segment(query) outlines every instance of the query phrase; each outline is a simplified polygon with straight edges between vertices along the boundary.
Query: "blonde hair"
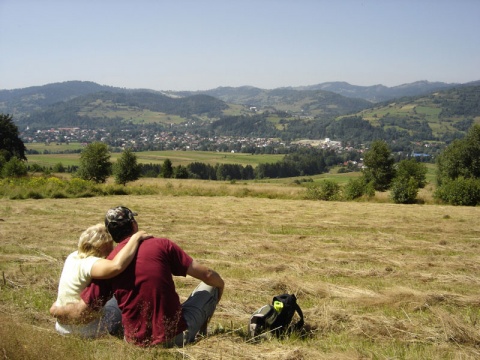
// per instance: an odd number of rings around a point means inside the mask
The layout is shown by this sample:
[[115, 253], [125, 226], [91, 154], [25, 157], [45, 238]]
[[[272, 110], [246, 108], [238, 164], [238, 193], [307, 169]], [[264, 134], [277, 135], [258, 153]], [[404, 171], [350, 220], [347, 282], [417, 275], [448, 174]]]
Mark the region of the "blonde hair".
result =
[[104, 225], [99, 223], [86, 229], [80, 236], [78, 244], [78, 253], [80, 258], [85, 258], [89, 256], [95, 256], [100, 257], [105, 256], [100, 249], [106, 245], [110, 245], [113, 250], [113, 240], [111, 236]]

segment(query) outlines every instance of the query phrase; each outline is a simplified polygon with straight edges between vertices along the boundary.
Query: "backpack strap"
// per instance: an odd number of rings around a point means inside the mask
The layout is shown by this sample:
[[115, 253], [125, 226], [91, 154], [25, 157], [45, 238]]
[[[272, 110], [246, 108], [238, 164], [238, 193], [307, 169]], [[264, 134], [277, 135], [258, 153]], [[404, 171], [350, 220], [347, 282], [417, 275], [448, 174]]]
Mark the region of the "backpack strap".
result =
[[304, 319], [303, 312], [297, 302], [295, 305], [295, 309], [298, 314], [300, 318], [298, 322], [296, 322], [293, 326], [293, 330], [300, 330], [304, 325]]

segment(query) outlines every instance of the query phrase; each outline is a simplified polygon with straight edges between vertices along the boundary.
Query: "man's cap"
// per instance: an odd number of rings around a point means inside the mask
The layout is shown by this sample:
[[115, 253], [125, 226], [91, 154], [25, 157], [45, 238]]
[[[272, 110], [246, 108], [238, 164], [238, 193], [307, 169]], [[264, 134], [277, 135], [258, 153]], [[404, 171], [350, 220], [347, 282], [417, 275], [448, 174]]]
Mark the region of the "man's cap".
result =
[[115, 224], [118, 226], [125, 224], [134, 220], [134, 216], [139, 215], [135, 212], [134, 212], [128, 208], [123, 206], [117, 206], [119, 207], [112, 208], [107, 211], [105, 218], [105, 225], [108, 227], [109, 224]]

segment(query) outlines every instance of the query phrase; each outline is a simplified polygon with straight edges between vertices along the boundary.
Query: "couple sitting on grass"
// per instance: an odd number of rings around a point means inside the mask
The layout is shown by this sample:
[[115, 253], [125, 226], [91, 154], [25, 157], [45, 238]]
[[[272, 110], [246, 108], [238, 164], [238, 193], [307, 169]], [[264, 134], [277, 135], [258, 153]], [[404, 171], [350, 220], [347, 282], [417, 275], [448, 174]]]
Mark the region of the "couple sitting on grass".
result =
[[[193, 259], [171, 240], [164, 238], [156, 238], [139, 229], [135, 218], [137, 214], [125, 207], [121, 206], [108, 210], [105, 219], [105, 225], [98, 224], [89, 228], [80, 236], [78, 250], [69, 255], [65, 262], [60, 280], [57, 300], [51, 307], [50, 312], [57, 320], [55, 327], [60, 334], [73, 334], [85, 337], [97, 337], [108, 333], [117, 334], [123, 329], [125, 341], [141, 346], [161, 345], [168, 346], [182, 346], [195, 340], [197, 334], [205, 334], [207, 325], [223, 293], [224, 282], [219, 274]], [[187, 274], [202, 281], [182, 305], [176, 292], [173, 276], [186, 276]], [[113, 242], [119, 243], [113, 250]]]

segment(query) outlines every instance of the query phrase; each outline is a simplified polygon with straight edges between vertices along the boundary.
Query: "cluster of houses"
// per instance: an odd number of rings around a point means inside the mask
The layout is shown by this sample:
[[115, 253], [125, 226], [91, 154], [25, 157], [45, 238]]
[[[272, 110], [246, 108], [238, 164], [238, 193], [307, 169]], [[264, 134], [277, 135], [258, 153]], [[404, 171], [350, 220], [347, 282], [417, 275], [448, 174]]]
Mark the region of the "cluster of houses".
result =
[[70, 128], [56, 128], [32, 131], [27, 128], [19, 135], [24, 143], [45, 143], [46, 145], [72, 143], [81, 143], [85, 145], [94, 141], [101, 141], [115, 148], [133, 148], [139, 151], [154, 150], [189, 150], [233, 152], [275, 152], [286, 146], [285, 143], [277, 139], [269, 138], [258, 138], [223, 136], [214, 136], [204, 137], [198, 134], [187, 132], [172, 132], [164, 131], [152, 133], [144, 130], [139, 132], [126, 130], [113, 134], [105, 129], [82, 129], [74, 127]]
[[[286, 143], [278, 139], [255, 137], [212, 136], [205, 137], [189, 131], [161, 131], [157, 132], [121, 130], [113, 134], [105, 129], [81, 129], [77, 127], [64, 127], [33, 131], [28, 128], [21, 132], [20, 137], [24, 143], [43, 143], [47, 145], [78, 143], [85, 145], [95, 141], [101, 141], [112, 147], [113, 151], [120, 151], [126, 148], [130, 148], [136, 151], [171, 150], [190, 151], [209, 151], [251, 153], [259, 154], [288, 153], [291, 146], [300, 146], [334, 150], [336, 153], [355, 152], [359, 155], [365, 151], [364, 147], [356, 148], [345, 146], [340, 142], [327, 138], [319, 140], [302, 140]], [[344, 162], [343, 167], [360, 169], [364, 167], [362, 158], [356, 158], [360, 161], [349, 160]], [[428, 160], [431, 155], [413, 151], [409, 156], [416, 157], [421, 157]], [[82, 151], [77, 148], [71, 152], [77, 152]], [[51, 152], [55, 152], [53, 145]]]

